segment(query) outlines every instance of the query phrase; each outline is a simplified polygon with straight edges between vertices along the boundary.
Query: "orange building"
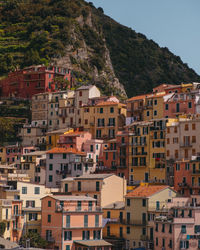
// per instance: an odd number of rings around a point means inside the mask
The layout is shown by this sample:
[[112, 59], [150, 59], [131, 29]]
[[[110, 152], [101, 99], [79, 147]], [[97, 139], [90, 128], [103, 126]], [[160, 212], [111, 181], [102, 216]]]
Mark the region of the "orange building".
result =
[[73, 196], [61, 195], [59, 196], [55, 195], [53, 196], [47, 196], [42, 199], [42, 217], [41, 236], [49, 242], [49, 249], [61, 249], [70, 250], [81, 249], [93, 249], [95, 250], [100, 248], [103, 250], [111, 250], [111, 244], [107, 242], [102, 239], [102, 212], [100, 208], [96, 206], [96, 200], [93, 198], [85, 196]]

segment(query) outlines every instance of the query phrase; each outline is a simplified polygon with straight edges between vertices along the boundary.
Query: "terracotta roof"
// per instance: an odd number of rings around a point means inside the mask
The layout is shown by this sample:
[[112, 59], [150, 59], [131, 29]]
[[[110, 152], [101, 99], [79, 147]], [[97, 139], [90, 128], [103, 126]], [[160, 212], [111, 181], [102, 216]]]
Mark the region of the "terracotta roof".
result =
[[160, 191], [161, 191], [169, 187], [170, 186], [164, 185], [148, 185], [148, 186], [146, 185], [142, 186], [142, 185], [138, 187], [126, 195], [126, 197], [149, 197]]
[[111, 101], [105, 101], [101, 102], [95, 105], [97, 106], [101, 106], [114, 105], [118, 105], [119, 103]]
[[144, 99], [150, 95], [152, 94], [145, 94], [147, 95], [143, 95], [135, 96], [127, 100], [128, 101], [126, 102], [133, 101]]
[[71, 148], [64, 148], [60, 147], [60, 148], [58, 147], [56, 147], [52, 149], [47, 152], [47, 154], [57, 154], [68, 153], [80, 155], [86, 155], [86, 153], [79, 151], [75, 150], [77, 149]]

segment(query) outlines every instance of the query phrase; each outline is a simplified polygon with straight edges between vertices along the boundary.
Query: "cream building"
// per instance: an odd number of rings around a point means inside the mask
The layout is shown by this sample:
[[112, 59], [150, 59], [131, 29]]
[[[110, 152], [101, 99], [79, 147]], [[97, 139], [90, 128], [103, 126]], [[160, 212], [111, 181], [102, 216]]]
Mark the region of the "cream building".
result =
[[111, 203], [117, 201], [124, 201], [124, 196], [126, 193], [126, 180], [113, 174], [93, 174], [91, 175], [83, 175], [79, 177], [69, 178], [63, 179], [61, 182], [61, 191], [66, 193], [67, 192], [71, 192], [73, 196], [74, 195], [87, 195], [96, 199], [97, 199], [97, 205], [101, 206], [102, 207], [106, 206]]

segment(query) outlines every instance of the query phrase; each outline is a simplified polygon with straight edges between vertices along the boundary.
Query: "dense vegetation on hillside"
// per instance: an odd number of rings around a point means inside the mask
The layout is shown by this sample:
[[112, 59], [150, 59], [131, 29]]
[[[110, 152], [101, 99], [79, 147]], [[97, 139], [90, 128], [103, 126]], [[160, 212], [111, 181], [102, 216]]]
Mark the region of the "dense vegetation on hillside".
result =
[[[105, 68], [105, 58], [106, 46], [109, 50], [111, 59], [114, 68], [114, 72], [126, 89], [128, 96], [135, 95], [139, 93], [151, 91], [152, 87], [164, 82], [174, 84], [184, 82], [199, 81], [200, 77], [191, 69], [181, 61], [180, 57], [175, 56], [166, 48], [160, 48], [153, 40], [148, 40], [145, 36], [119, 24], [103, 14], [102, 8], [96, 9], [93, 5], [80, 0], [0, 0], [0, 76], [16, 68], [20, 68], [34, 64], [48, 64], [55, 58], [62, 58], [66, 53], [65, 48], [71, 45], [71, 52], [74, 53], [82, 46], [84, 41], [90, 52], [90, 56], [87, 61], [77, 61], [75, 57], [71, 57], [71, 63], [76, 71], [78, 63], [81, 72], [77, 72], [79, 77], [82, 77], [84, 72], [86, 80], [93, 81], [91, 72], [96, 68], [99, 73], [103, 71], [109, 74], [110, 69]], [[92, 26], [85, 22], [82, 26], [76, 19], [82, 15], [84, 21], [86, 21], [91, 12]], [[102, 86], [104, 93], [108, 93], [106, 82], [102, 82]]]

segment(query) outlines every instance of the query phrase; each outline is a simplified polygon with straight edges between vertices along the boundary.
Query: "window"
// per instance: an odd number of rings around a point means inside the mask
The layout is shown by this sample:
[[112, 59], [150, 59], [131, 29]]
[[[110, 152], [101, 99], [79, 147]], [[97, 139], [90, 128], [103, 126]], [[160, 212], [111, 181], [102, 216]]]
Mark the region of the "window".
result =
[[129, 225], [126, 229], [127, 234], [130, 234], [130, 228]]
[[78, 191], [81, 191], [81, 183], [82, 182], [78, 181]]
[[88, 215], [84, 215], [84, 227], [88, 227]]
[[146, 199], [143, 199], [142, 202], [142, 206], [145, 207], [146, 207]]
[[146, 235], [146, 228], [142, 228], [142, 235]]
[[100, 184], [98, 180], [96, 183], [96, 191], [99, 191], [100, 189], [100, 185], [98, 184]]
[[65, 231], [64, 234], [64, 239], [65, 241], [70, 240], [72, 240], [72, 231]]
[[158, 246], [158, 238], [156, 238], [156, 246]]
[[196, 128], [196, 124], [192, 124], [192, 130], [195, 130]]
[[154, 100], [154, 105], [157, 105], [157, 99]]
[[48, 220], [47, 220], [49, 224], [51, 221], [51, 215], [48, 215]]
[[148, 118], [150, 114], [150, 113], [148, 110], [146, 114], [147, 116]]
[[70, 245], [66, 245], [66, 249], [64, 250], [70, 250]]
[[110, 236], [110, 226], [107, 226], [107, 236]]
[[53, 164], [49, 164], [49, 171], [52, 171], [53, 169]]
[[28, 134], [31, 133], [31, 128], [27, 128], [27, 132]]
[[185, 124], [185, 131], [188, 131], [189, 129], [189, 128], [188, 124]]
[[77, 204], [77, 210], [80, 211], [81, 211], [81, 207], [82, 205], [81, 201], [78, 201]]
[[181, 228], [181, 232], [182, 234], [186, 234], [186, 225], [182, 225]]
[[107, 211], [107, 218], [110, 218], [110, 211]]
[[49, 159], [53, 159], [53, 154], [49, 154]]
[[27, 194], [27, 187], [22, 187], [22, 194]]
[[67, 215], [66, 218], [66, 227], [68, 227], [69, 229], [70, 225], [70, 215]]
[[165, 230], [165, 224], [162, 224], [162, 231], [164, 234]]
[[95, 215], [95, 227], [99, 227], [99, 215]]
[[154, 116], [157, 116], [157, 110], [154, 111]]
[[93, 152], [93, 145], [90, 145], [90, 152]]
[[176, 166], [176, 171], [180, 171], [180, 164], [177, 163]]
[[114, 107], [110, 107], [110, 113], [114, 113]]
[[40, 187], [35, 187], [34, 192], [36, 194], [40, 194]]
[[51, 201], [48, 201], [48, 207], [51, 207]]
[[172, 240], [170, 240], [169, 243], [169, 248], [172, 248]]
[[192, 108], [192, 102], [189, 102], [188, 104], [188, 108]]
[[158, 223], [156, 223], [155, 231], [158, 232]]
[[100, 108], [100, 113], [103, 113], [103, 108]]
[[127, 206], [130, 206], [130, 199], [127, 199]]
[[51, 175], [49, 175], [49, 182], [52, 182], [53, 180], [53, 176]]
[[172, 233], [172, 224], [169, 224], [169, 233]]
[[63, 153], [63, 159], [66, 159], [66, 153]]
[[165, 247], [165, 239], [162, 239], [162, 247]]
[[180, 240], [180, 248], [183, 249], [188, 249], [189, 247], [189, 241]]
[[80, 98], [82, 95], [82, 91], [80, 91], [79, 94]]
[[167, 104], [165, 104], [165, 110], [168, 110], [169, 109], [169, 105]]
[[196, 143], [196, 136], [192, 136], [192, 143]]

